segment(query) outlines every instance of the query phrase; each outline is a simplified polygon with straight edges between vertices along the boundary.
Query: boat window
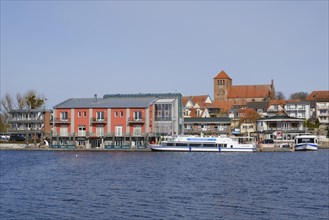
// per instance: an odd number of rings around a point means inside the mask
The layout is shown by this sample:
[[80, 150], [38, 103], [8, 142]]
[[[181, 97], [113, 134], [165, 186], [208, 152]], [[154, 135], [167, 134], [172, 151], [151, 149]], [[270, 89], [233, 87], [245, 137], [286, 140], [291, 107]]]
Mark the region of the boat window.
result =
[[223, 148], [227, 148], [227, 144], [218, 144], [218, 147]]
[[203, 144], [203, 147], [216, 147], [216, 144]]
[[174, 146], [174, 143], [167, 143], [167, 146]]
[[298, 139], [298, 143], [314, 143], [314, 139], [312, 138], [300, 138], [302, 139]]
[[196, 143], [192, 143], [188, 145], [191, 147], [201, 147], [202, 145], [203, 144]]
[[186, 143], [176, 143], [176, 146], [188, 146], [188, 144]]

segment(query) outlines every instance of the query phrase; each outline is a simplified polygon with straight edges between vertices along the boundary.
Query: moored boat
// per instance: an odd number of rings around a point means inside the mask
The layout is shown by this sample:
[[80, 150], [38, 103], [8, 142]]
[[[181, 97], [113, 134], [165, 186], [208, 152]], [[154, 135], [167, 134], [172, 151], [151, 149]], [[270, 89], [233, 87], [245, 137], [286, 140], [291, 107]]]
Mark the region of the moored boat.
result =
[[256, 151], [256, 145], [255, 138], [249, 137], [229, 137], [225, 136], [211, 137], [184, 136], [169, 136], [166, 140], [162, 141], [159, 145], [152, 145], [150, 146], [153, 151], [173, 151], [196, 152], [252, 152]]
[[318, 140], [316, 136], [314, 135], [300, 135], [295, 137], [295, 151], [316, 151], [318, 148]]

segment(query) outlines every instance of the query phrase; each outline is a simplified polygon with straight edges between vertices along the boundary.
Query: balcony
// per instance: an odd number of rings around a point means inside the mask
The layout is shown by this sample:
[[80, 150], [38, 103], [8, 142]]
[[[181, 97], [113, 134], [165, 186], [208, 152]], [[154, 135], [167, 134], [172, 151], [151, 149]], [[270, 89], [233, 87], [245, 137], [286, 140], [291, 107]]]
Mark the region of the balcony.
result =
[[129, 117], [128, 120], [128, 124], [144, 124], [145, 122], [145, 118], [133, 118]]
[[59, 118], [55, 118], [54, 123], [57, 124], [70, 124], [70, 120], [71, 122], [70, 118], [63, 119]]
[[41, 123], [43, 122], [43, 118], [12, 118], [7, 122], [12, 123]]
[[91, 118], [90, 123], [91, 124], [106, 124], [107, 122], [107, 118]]

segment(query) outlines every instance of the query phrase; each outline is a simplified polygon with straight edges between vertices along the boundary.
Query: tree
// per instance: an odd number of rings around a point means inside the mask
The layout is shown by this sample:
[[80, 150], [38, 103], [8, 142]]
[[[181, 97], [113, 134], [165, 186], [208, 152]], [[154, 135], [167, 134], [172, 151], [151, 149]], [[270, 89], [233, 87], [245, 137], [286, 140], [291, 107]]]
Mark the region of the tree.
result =
[[14, 106], [12, 95], [11, 97], [10, 94], [6, 93], [4, 98], [2, 99], [1, 100], [1, 109], [0, 107], [2, 115], [1, 121], [2, 119], [4, 123], [5, 123], [9, 117], [9, 112], [13, 110]]
[[45, 98], [43, 96], [39, 95], [33, 90], [29, 90], [26, 94], [25, 97], [26, 105], [31, 109], [36, 109], [41, 107], [45, 102]]
[[300, 101], [306, 100], [306, 98], [308, 95], [308, 93], [304, 92], [297, 92], [290, 95], [290, 100], [302, 100]]
[[18, 109], [22, 109], [26, 107], [26, 101], [24, 96], [19, 93], [17, 93], [16, 97], [17, 103], [17, 107]]
[[7, 127], [5, 115], [4, 113], [0, 113], [0, 132], [6, 132], [7, 131]]
[[275, 99], [278, 100], [285, 100], [286, 99], [284, 94], [281, 92], [279, 91], [275, 93]]

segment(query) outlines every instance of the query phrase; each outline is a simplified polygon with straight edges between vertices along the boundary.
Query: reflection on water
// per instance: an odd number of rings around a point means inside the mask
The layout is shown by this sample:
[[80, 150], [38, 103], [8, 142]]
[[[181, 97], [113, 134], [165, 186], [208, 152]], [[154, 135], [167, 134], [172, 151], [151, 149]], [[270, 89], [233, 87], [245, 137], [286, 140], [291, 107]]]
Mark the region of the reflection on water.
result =
[[3, 219], [182, 219], [327, 219], [329, 206], [328, 193], [328, 151], [321, 150], [316, 152], [270, 153], [210, 153], [136, 152], [84, 152], [0, 151], [1, 157], [1, 169], [0, 173], [1, 181], [0, 213]]

